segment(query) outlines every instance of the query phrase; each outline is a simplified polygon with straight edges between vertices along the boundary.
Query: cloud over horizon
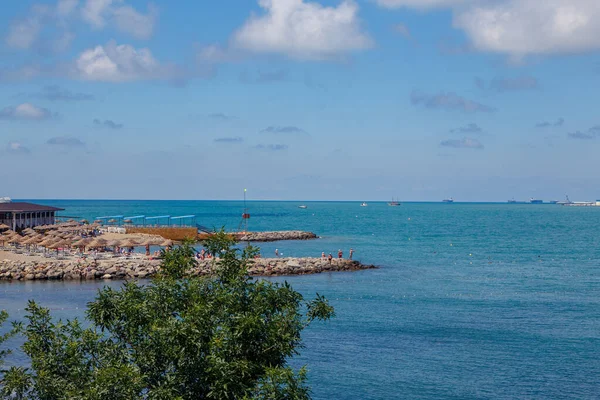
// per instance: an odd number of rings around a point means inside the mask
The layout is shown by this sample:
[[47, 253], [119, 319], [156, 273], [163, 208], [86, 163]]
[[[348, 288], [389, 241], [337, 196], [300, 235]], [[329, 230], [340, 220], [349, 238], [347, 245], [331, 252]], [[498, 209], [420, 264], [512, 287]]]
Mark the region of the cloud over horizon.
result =
[[222, 137], [220, 138], [216, 138], [215, 137], [214, 142], [221, 143], [240, 143], [244, 141], [245, 140], [241, 137]]
[[67, 89], [62, 88], [57, 85], [49, 85], [42, 88], [41, 92], [30, 94], [30, 97], [33, 97], [45, 100], [53, 101], [77, 102], [82, 101], [90, 101], [95, 99], [94, 95], [86, 93], [73, 92]]
[[540, 122], [535, 125], [536, 128], [557, 127], [562, 127], [565, 121], [563, 117], [559, 118], [554, 122], [544, 121]]
[[588, 140], [596, 139], [596, 138], [600, 137], [600, 125], [598, 125], [590, 128], [586, 131], [582, 132], [583, 131], [577, 131], [570, 133], [567, 134], [567, 137], [571, 139]]
[[269, 126], [261, 131], [261, 133], [284, 134], [307, 134], [307, 132], [300, 128], [295, 126]]
[[69, 147], [80, 147], [85, 145], [86, 144], [79, 139], [74, 137], [64, 136], [60, 136], [58, 137], [53, 137], [49, 139], [46, 143], [50, 145], [55, 145]]
[[6, 147], [6, 151], [11, 154], [18, 154], [16, 155], [28, 154], [31, 152], [30, 149], [19, 142], [12, 141], [8, 143]]
[[522, 75], [515, 77], [497, 77], [492, 79], [488, 85], [482, 78], [476, 78], [475, 82], [477, 87], [483, 90], [489, 90], [501, 93], [506, 92], [536, 90], [540, 88], [539, 82], [535, 77], [527, 75]]
[[449, 132], [454, 133], [459, 133], [476, 134], [481, 133], [484, 131], [483, 130], [480, 126], [475, 123], [469, 123], [468, 125], [453, 129]]
[[289, 146], [284, 144], [269, 144], [267, 145], [263, 144], [259, 144], [255, 146], [256, 149], [274, 151], [281, 151], [286, 150], [290, 147]]
[[93, 122], [95, 126], [107, 128], [115, 130], [120, 129], [124, 127], [124, 124], [120, 123], [117, 123], [111, 120], [105, 120], [103, 121], [99, 119], [94, 119]]
[[451, 139], [445, 140], [440, 143], [440, 146], [445, 147], [457, 148], [472, 149], [476, 149], [480, 150], [484, 149], [484, 145], [476, 139], [470, 138], [465, 138], [461, 139]]
[[228, 121], [230, 121], [236, 119], [236, 117], [235, 116], [227, 115], [224, 113], [218, 112], [220, 113], [212, 113], [207, 115], [207, 117], [215, 120]]
[[437, 94], [429, 94], [415, 90], [411, 93], [410, 98], [411, 103], [416, 106], [421, 105], [431, 109], [442, 109], [452, 111], [460, 111], [470, 113], [482, 112], [487, 113], [496, 112], [495, 108], [467, 99], [452, 92], [441, 92]]
[[41, 121], [51, 119], [56, 115], [46, 108], [36, 106], [30, 103], [23, 103], [16, 106], [10, 106], [0, 110], [0, 120], [25, 121]]

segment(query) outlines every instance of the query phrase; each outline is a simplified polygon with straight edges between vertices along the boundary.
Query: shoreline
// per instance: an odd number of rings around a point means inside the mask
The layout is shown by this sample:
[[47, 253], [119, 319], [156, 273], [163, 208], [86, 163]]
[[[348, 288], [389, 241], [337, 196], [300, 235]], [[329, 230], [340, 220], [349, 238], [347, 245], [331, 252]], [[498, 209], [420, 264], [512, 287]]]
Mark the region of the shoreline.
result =
[[[138, 259], [80, 260], [10, 260], [0, 260], [0, 281], [62, 280], [121, 280], [150, 278], [160, 271], [160, 260]], [[330, 263], [327, 259], [304, 257], [299, 258], [266, 258], [254, 259], [253, 264], [248, 267], [248, 275], [253, 276], [284, 276], [317, 274], [327, 272], [348, 272], [380, 268], [376, 266], [363, 264], [358, 261], [343, 259], [335, 259]], [[197, 260], [197, 266], [192, 271], [192, 276], [208, 276], [212, 274], [215, 265], [214, 260]]]

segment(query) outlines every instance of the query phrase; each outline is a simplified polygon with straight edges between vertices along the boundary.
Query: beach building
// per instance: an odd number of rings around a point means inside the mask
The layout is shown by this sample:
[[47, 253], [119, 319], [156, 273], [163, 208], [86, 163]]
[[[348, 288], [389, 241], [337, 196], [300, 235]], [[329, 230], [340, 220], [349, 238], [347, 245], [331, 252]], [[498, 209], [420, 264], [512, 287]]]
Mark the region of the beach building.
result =
[[8, 226], [13, 230], [19, 230], [27, 228], [32, 228], [36, 226], [54, 224], [56, 212], [65, 210], [64, 209], [48, 206], [24, 202], [13, 202], [3, 197], [0, 203], [0, 225], [4, 224]]

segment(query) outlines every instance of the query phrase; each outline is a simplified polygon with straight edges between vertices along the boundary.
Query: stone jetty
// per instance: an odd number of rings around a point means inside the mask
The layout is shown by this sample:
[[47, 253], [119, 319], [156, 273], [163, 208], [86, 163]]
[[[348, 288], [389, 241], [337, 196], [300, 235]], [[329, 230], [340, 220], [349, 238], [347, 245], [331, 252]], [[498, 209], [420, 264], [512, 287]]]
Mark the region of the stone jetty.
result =
[[319, 237], [312, 232], [296, 231], [272, 231], [270, 232], [249, 232], [238, 236], [238, 241], [266, 242], [280, 241], [289, 240], [306, 240], [315, 239]]
[[[107, 279], [141, 279], [148, 278], [160, 271], [160, 260], [122, 260], [114, 259], [112, 260], [52, 260], [36, 261], [0, 260], [0, 280], [14, 281], [19, 280], [84, 280]], [[314, 274], [328, 272], [353, 271], [378, 268], [372, 265], [364, 265], [357, 261], [341, 259], [335, 259], [330, 262], [320, 258], [261, 258], [255, 260], [248, 270], [250, 276], [277, 276]], [[214, 260], [199, 260], [193, 271], [194, 275], [203, 276], [212, 274], [215, 265]]]

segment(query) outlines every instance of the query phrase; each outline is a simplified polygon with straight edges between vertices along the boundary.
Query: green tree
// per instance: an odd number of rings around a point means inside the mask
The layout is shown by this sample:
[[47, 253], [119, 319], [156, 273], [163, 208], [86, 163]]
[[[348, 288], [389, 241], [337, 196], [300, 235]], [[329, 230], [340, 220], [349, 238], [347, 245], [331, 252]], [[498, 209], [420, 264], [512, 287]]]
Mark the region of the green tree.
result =
[[214, 261], [215, 276], [208, 278], [193, 277], [189, 273], [194, 264], [194, 250], [189, 242], [163, 253], [162, 272], [147, 285], [131, 282], [126, 283], [118, 290], [106, 287], [100, 291], [96, 299], [88, 304], [87, 315], [90, 327], [84, 328], [77, 320], [53, 323], [50, 312], [31, 301], [27, 308], [27, 322], [21, 329], [26, 341], [22, 348], [31, 360], [31, 368], [12, 368], [5, 372], [0, 393], [7, 398], [60, 399], [309, 399], [305, 368], [295, 372], [288, 364], [289, 357], [299, 353], [302, 329], [315, 320], [327, 320], [334, 315], [333, 308], [318, 294], [314, 300], [307, 301], [287, 283], [279, 284], [248, 278], [247, 269], [257, 251], [253, 248], [235, 249], [233, 240], [221, 230], [203, 243], [211, 253], [219, 255], [219, 259]]

